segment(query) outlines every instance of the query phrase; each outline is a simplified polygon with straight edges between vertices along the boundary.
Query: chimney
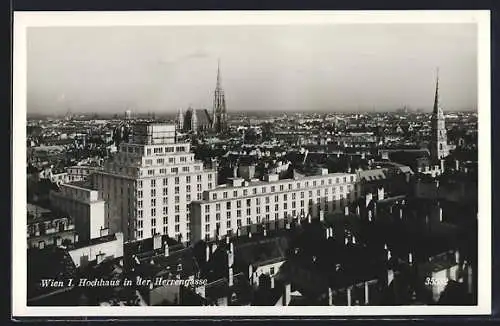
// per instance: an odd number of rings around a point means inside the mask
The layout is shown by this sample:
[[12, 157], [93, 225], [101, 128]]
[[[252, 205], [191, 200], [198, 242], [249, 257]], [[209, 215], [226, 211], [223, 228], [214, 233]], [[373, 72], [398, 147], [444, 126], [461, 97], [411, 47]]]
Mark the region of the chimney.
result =
[[378, 200], [384, 200], [385, 196], [385, 191], [383, 187], [379, 188], [378, 189]]
[[274, 289], [275, 287], [275, 281], [274, 276], [271, 276], [270, 279], [270, 285], [271, 289]]
[[161, 243], [162, 238], [161, 234], [157, 233], [153, 236], [153, 249], [156, 250], [161, 248], [161, 247], [162, 241]]
[[387, 281], [388, 283], [386, 284], [390, 285], [391, 281], [392, 282], [394, 278], [394, 271], [392, 269], [388, 269], [387, 276]]
[[228, 286], [231, 287], [233, 286], [234, 282], [233, 275], [233, 271], [232, 267], [229, 267], [228, 272]]
[[329, 228], [326, 228], [325, 231], [326, 235], [326, 239], [329, 239], [330, 235], [330, 232]]
[[233, 171], [233, 177], [236, 178], [237, 178], [238, 167], [236, 166], [234, 166]]
[[443, 214], [442, 209], [443, 208], [439, 207], [439, 219], [441, 223], [443, 220]]
[[349, 207], [347, 206], [346, 205], [344, 209], [345, 212], [345, 216], [348, 216], [349, 214]]
[[368, 305], [369, 303], [369, 286], [368, 282], [366, 282], [364, 283], [365, 295], [365, 305]]
[[283, 301], [283, 306], [288, 306], [291, 300], [291, 284], [286, 284], [284, 288]]
[[206, 257], [206, 262], [208, 262], [210, 258], [210, 247], [207, 243], [206, 246], [206, 255], [205, 259]]
[[75, 232], [74, 239], [74, 243], [78, 243], [79, 239], [79, 235], [76, 233]]
[[460, 262], [460, 254], [458, 250], [456, 250], [455, 253], [455, 260], [456, 264], [459, 264]]
[[352, 297], [351, 293], [352, 289], [353, 288], [349, 287], [347, 289], [347, 306], [351, 306], [352, 304]]
[[108, 235], [109, 231], [109, 229], [107, 228], [101, 228], [100, 231], [100, 237], [103, 237]]
[[366, 205], [364, 206], [368, 207], [368, 206], [371, 201], [373, 197], [372, 193], [367, 193], [365, 199], [366, 202], [365, 203]]
[[211, 252], [212, 254], [215, 253], [215, 252], [217, 248], [217, 244], [215, 243], [212, 244]]
[[443, 159], [440, 160], [440, 165], [441, 173], [444, 173], [445, 169], [445, 160]]
[[345, 237], [345, 245], [349, 244], [348, 243], [348, 239], [346, 235]]
[[266, 237], [267, 235], [267, 230], [264, 226], [263, 231], [263, 236]]
[[333, 238], [334, 236], [333, 231], [333, 227], [331, 227], [329, 228], [330, 232], [330, 237]]
[[360, 214], [360, 207], [361, 206], [357, 205], [356, 210], [356, 214], [359, 218]]
[[352, 244], [356, 244], [356, 239], [354, 235], [352, 237]]
[[408, 254], [408, 261], [411, 266], [413, 263], [413, 256], [411, 252]]
[[372, 219], [372, 212], [370, 209], [368, 212], [368, 219], [371, 223]]
[[169, 257], [167, 256], [170, 255], [170, 249], [169, 249], [167, 241], [166, 240], [164, 244], [165, 246], [165, 257]]
[[460, 165], [460, 164], [459, 160], [455, 160], [455, 170], [458, 171], [459, 171]]
[[248, 276], [251, 284], [253, 284], [253, 266], [250, 264], [248, 267]]
[[401, 207], [399, 211], [400, 219], [403, 219], [403, 210]]
[[387, 258], [388, 262], [392, 257], [392, 254], [390, 250], [387, 250]]
[[287, 221], [286, 220], [285, 227], [286, 229], [290, 229], [290, 223]]
[[319, 212], [319, 218], [322, 223], [324, 220], [324, 212], [325, 211], [321, 210]]
[[311, 214], [309, 213], [307, 217], [308, 218], [308, 222], [310, 225], [311, 221]]
[[56, 244], [57, 246], [61, 246], [62, 244], [62, 238], [61, 237], [57, 237], [56, 240]]
[[230, 243], [230, 239], [228, 235], [226, 235], [226, 244], [229, 244]]
[[230, 252], [234, 253], [234, 244], [232, 242], [229, 244], [229, 248]]
[[329, 306], [333, 306], [333, 292], [332, 288], [329, 287], [328, 290], [328, 304]]
[[252, 238], [252, 234], [250, 230], [248, 233], [248, 238]]
[[239, 237], [241, 236], [241, 231], [239, 227], [238, 227], [236, 232], [236, 236]]

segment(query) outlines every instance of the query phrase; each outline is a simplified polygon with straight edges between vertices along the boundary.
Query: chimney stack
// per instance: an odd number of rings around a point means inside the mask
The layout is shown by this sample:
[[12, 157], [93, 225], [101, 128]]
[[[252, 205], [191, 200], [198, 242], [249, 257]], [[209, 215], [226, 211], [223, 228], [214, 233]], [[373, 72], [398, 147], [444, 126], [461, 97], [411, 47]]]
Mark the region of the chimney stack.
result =
[[441, 173], [444, 173], [445, 171], [445, 160], [443, 159], [441, 159], [440, 162]]
[[169, 256], [169, 246], [166, 240], [164, 243], [164, 253], [165, 257]]
[[333, 238], [334, 236], [333, 231], [333, 227], [331, 227], [329, 228], [330, 232], [330, 237]]
[[358, 204], [356, 207], [356, 214], [359, 218], [360, 214], [360, 207]]
[[322, 223], [324, 220], [324, 212], [325, 211], [321, 210], [319, 212], [319, 218]]
[[443, 208], [439, 207], [439, 219], [441, 223], [443, 220], [443, 214], [442, 209]]
[[74, 243], [78, 243], [79, 239], [79, 235], [76, 233], [75, 232], [74, 239]]
[[326, 235], [326, 239], [329, 239], [330, 235], [330, 232], [329, 228], [326, 228], [325, 231]]
[[401, 207], [399, 211], [400, 219], [403, 219], [403, 210]]
[[214, 241], [214, 243], [212, 243], [211, 253], [213, 254], [213, 252], [214, 254], [217, 248], [217, 245]]
[[270, 279], [270, 285], [271, 289], [274, 289], [275, 287], [275, 281], [274, 276], [271, 276]]
[[291, 284], [286, 284], [284, 288], [283, 302], [283, 306], [288, 306], [291, 300]]
[[248, 233], [248, 238], [252, 238], [252, 234], [250, 230]]
[[237, 237], [240, 237], [241, 236], [241, 232], [240, 227], [238, 227], [236, 233]]
[[311, 222], [311, 214], [309, 213], [307, 217], [309, 225]]
[[263, 231], [263, 236], [266, 237], [267, 235], [267, 230], [264, 226]]
[[329, 306], [333, 306], [333, 292], [332, 288], [329, 287], [328, 290], [328, 304]]
[[369, 286], [368, 282], [365, 281], [364, 285], [365, 293], [365, 305], [368, 305], [369, 303]]
[[205, 259], [206, 257], [206, 262], [208, 262], [210, 258], [210, 248], [208, 244], [206, 244], [206, 255]]
[[394, 278], [394, 271], [391, 269], [389, 269], [387, 275], [387, 281], [388, 283], [386, 284], [390, 285], [391, 281], [392, 282]]
[[460, 164], [459, 160], [455, 160], [455, 170], [458, 171], [459, 171], [460, 165]]
[[413, 256], [411, 252], [408, 254], [408, 261], [411, 266], [413, 263]]
[[456, 250], [455, 253], [455, 261], [458, 265], [460, 262], [460, 254], [458, 250]]
[[228, 274], [228, 286], [231, 287], [232, 287], [234, 283], [232, 282], [234, 282], [233, 277], [233, 271], [232, 267], [229, 267], [228, 272], [229, 276]]
[[373, 197], [372, 193], [367, 193], [365, 199], [365, 206], [368, 207], [368, 206], [371, 201]]
[[161, 248], [162, 242], [161, 243], [162, 238], [161, 234], [157, 233], [153, 236], [153, 249], [156, 250]]
[[226, 244], [229, 244], [230, 243], [230, 239], [229, 235], [226, 235]]
[[370, 209], [368, 212], [368, 219], [370, 223], [372, 220], [372, 212]]
[[348, 216], [349, 214], [349, 207], [347, 206], [346, 205], [344, 209], [345, 212], [345, 216]]
[[351, 293], [352, 289], [353, 288], [349, 287], [347, 289], [347, 306], [351, 306], [352, 304], [352, 297]]
[[383, 187], [382, 187], [378, 189], [378, 200], [384, 200], [385, 196], [385, 192]]

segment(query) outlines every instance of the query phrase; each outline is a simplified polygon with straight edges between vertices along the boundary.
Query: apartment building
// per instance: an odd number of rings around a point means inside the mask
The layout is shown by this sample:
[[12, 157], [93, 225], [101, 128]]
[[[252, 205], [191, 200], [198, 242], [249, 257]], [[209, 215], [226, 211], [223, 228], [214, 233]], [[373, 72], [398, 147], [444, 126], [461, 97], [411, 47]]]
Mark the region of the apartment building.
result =
[[111, 233], [123, 232], [125, 241], [140, 240], [152, 237], [157, 234], [165, 235], [186, 242], [190, 241], [190, 214], [189, 205], [192, 200], [202, 200], [203, 191], [215, 188], [217, 180], [216, 169], [205, 169], [202, 162], [194, 159], [194, 153], [190, 153], [190, 143], [177, 141], [175, 125], [171, 124], [151, 123], [136, 123], [132, 129], [132, 136], [128, 143], [122, 143], [112, 159], [105, 162], [103, 170], [95, 172], [92, 176], [93, 185], [101, 194], [103, 199], [108, 203], [108, 207], [106, 219]]
[[329, 174], [327, 169], [321, 169], [317, 175], [303, 176], [293, 179], [279, 179], [277, 174], [268, 175], [263, 181], [259, 180], [245, 181], [240, 178], [233, 178], [229, 184], [205, 191], [202, 200], [193, 202], [191, 206], [191, 240], [195, 242], [201, 240], [209, 241], [221, 236], [239, 233], [246, 234], [257, 231], [262, 226], [270, 230], [286, 227], [288, 222], [300, 222], [304, 218], [324, 218], [324, 213], [342, 212], [347, 204], [352, 202], [360, 196], [359, 192], [356, 174], [344, 173], [335, 173]]

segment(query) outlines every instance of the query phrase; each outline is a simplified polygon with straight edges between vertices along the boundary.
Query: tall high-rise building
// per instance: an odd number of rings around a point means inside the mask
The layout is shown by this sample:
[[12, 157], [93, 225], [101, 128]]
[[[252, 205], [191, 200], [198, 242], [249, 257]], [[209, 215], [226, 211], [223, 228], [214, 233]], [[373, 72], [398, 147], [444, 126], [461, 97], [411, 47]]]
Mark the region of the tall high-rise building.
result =
[[133, 132], [129, 142], [120, 144], [119, 150], [112, 160], [105, 162], [103, 170], [93, 174], [93, 185], [108, 204], [106, 212], [106, 223], [109, 227], [109, 233], [123, 232], [125, 241], [138, 240], [152, 237], [156, 234], [162, 234], [186, 242], [190, 241], [190, 225], [189, 206], [192, 200], [201, 200], [203, 191], [215, 188], [217, 179], [216, 170], [205, 169], [202, 162], [194, 159], [194, 153], [190, 153], [190, 143], [177, 142], [175, 125], [171, 124], [149, 123], [136, 123], [133, 127]]
[[439, 91], [439, 72], [437, 72], [436, 83], [435, 96], [432, 116], [431, 119], [431, 131], [430, 152], [432, 161], [437, 161], [447, 156], [448, 154], [447, 135], [445, 125], [445, 119], [443, 111], [440, 104]]
[[221, 85], [220, 66], [220, 62], [218, 62], [217, 76], [216, 89], [215, 87], [214, 97], [212, 127], [215, 132], [220, 133], [227, 131], [227, 112], [224, 92]]

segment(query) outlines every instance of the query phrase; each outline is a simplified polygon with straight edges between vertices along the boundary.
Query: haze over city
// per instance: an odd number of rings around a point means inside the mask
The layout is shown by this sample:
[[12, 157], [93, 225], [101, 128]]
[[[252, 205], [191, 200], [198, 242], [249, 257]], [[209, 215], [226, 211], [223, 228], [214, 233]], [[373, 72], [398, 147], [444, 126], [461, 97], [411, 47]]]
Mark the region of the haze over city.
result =
[[180, 108], [194, 107], [211, 109], [215, 85], [218, 59], [221, 63], [222, 86], [225, 92], [228, 112], [249, 111], [334, 111], [365, 110], [388, 111], [406, 106], [432, 110], [437, 66], [440, 72], [440, 96], [444, 110], [475, 110], [477, 106], [477, 27], [472, 24], [358, 24], [354, 25], [263, 26], [115, 27], [37, 27], [28, 30], [28, 113], [49, 113], [60, 114], [66, 112], [99, 113], [122, 112], [127, 109], [140, 113], [151, 112], [174, 113]]

